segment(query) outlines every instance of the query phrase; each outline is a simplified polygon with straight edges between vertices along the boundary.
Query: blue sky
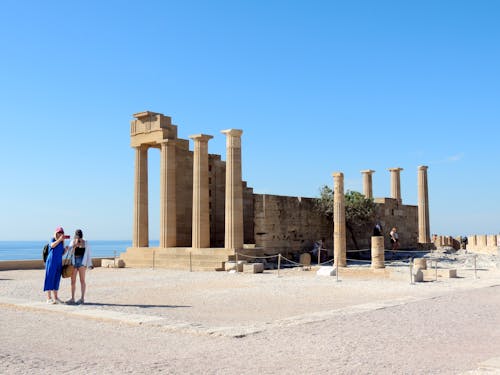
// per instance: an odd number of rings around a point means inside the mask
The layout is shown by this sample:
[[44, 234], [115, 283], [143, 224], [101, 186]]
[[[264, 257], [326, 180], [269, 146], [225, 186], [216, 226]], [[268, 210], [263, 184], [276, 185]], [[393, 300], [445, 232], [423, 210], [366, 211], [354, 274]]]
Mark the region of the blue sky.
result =
[[[0, 240], [35, 240], [47, 238], [58, 224], [72, 232], [80, 226], [90, 239], [131, 239], [132, 228], [134, 154], [129, 144], [129, 124], [133, 113], [149, 110], [171, 116], [182, 138], [201, 133], [212, 134], [208, 152], [225, 156], [225, 136], [219, 132], [230, 127], [242, 129], [243, 178], [259, 193], [316, 197], [322, 184], [332, 185], [332, 171], [343, 171], [347, 189], [362, 191], [362, 169], [374, 169], [373, 186], [375, 197], [390, 196], [390, 167], [404, 167], [401, 177], [403, 203], [417, 204], [417, 166], [428, 165], [431, 232], [443, 234], [500, 233], [499, 165], [500, 83], [500, 1], [163, 1], [4, 1], [0, 5], [0, 97], [2, 146], [0, 150]], [[159, 238], [159, 153], [150, 151], [150, 239]]]

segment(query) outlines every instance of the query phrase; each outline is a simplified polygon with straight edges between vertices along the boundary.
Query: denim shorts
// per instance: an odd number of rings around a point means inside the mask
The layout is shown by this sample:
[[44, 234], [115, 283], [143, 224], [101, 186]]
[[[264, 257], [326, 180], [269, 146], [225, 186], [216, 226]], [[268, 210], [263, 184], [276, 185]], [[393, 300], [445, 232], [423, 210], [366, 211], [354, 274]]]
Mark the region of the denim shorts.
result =
[[77, 269], [83, 266], [83, 256], [76, 256], [74, 257], [73, 266]]

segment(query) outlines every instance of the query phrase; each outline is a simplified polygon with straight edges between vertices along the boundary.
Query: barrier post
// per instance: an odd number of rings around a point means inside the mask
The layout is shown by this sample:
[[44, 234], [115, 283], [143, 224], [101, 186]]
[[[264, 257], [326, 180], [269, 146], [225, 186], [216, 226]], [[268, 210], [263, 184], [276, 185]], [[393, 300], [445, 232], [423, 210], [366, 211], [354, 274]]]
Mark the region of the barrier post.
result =
[[318, 256], [317, 263], [318, 267], [320, 265], [321, 255], [321, 245], [318, 249]]
[[281, 253], [279, 253], [278, 256], [278, 277], [280, 276], [280, 272], [281, 258]]
[[238, 252], [235, 252], [236, 268], [236, 273], [238, 273]]
[[435, 261], [435, 280], [436, 282], [438, 278], [437, 269], [437, 258]]
[[115, 269], [116, 267], [116, 249], [114, 252], [114, 260], [113, 258], [114, 262], [113, 265]]
[[477, 279], [477, 269], [476, 265], [477, 255], [474, 255], [474, 278]]
[[413, 278], [413, 258], [410, 258], [409, 266], [410, 274], [410, 285], [414, 285]]
[[155, 250], [153, 250], [153, 267], [152, 267], [154, 271], [155, 267]]
[[336, 270], [336, 282], [339, 282], [339, 267], [338, 262], [335, 262]]

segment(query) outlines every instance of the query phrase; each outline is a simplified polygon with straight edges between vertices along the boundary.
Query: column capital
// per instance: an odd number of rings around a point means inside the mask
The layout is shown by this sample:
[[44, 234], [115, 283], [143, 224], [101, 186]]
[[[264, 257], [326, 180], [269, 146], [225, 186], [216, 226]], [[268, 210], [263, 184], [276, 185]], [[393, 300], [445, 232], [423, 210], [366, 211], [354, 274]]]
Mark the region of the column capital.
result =
[[161, 145], [175, 145], [177, 140], [173, 139], [165, 139], [159, 142], [157, 142]]
[[368, 170], [363, 170], [359, 172], [362, 173], [371, 174], [375, 172], [375, 170], [367, 169]]
[[195, 141], [208, 142], [211, 138], [212, 140], [213, 136], [204, 134], [194, 134], [196, 135], [191, 135], [188, 137], [192, 139]]
[[225, 129], [227, 130], [222, 130], [221, 133], [232, 136], [241, 136], [243, 132], [243, 130], [239, 129]]
[[430, 167], [423, 165], [421, 166], [420, 167], [419, 165], [418, 170], [426, 170]]
[[404, 170], [403, 168], [397, 167], [395, 168], [389, 168], [388, 170], [392, 172], [398, 172]]
[[340, 177], [342, 177], [345, 175], [341, 172], [333, 172], [332, 175], [334, 177], [338, 177], [336, 178]]

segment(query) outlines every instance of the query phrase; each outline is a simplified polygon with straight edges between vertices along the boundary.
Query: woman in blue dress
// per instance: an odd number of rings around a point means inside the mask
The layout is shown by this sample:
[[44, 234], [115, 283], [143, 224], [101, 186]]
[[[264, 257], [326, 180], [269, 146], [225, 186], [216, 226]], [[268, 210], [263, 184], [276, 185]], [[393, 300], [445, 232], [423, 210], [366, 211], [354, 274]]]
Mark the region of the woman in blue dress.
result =
[[47, 291], [47, 303], [50, 304], [63, 303], [58, 297], [58, 292], [62, 270], [62, 259], [63, 255], [67, 250], [69, 248], [64, 246], [64, 231], [62, 227], [57, 227], [54, 236], [50, 242], [50, 247], [48, 256], [46, 260], [45, 271], [44, 291]]

